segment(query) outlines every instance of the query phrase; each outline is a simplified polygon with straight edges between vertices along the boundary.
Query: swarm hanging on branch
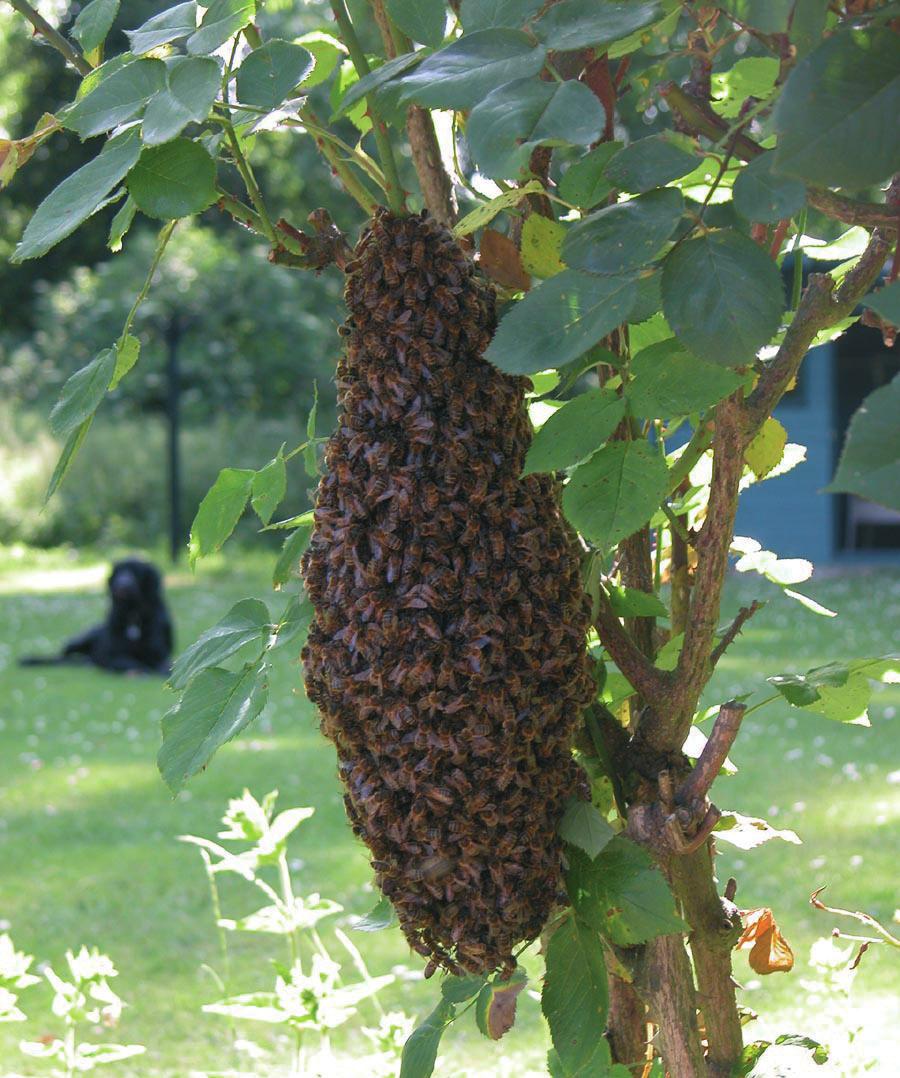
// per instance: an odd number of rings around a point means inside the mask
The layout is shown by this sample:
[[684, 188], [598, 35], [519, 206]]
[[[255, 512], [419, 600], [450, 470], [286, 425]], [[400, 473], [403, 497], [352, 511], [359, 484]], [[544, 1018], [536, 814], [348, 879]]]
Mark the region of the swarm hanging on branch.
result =
[[568, 797], [586, 794], [585, 778], [570, 754], [573, 732], [593, 687], [584, 643], [590, 615], [580, 582], [577, 546], [559, 511], [555, 483], [548, 475], [519, 478], [532, 430], [523, 404], [527, 380], [501, 374], [481, 357], [495, 326], [494, 295], [450, 233], [432, 220], [377, 211], [348, 264], [346, 354], [338, 369], [339, 424], [328, 445], [315, 508], [315, 528], [302, 570], [317, 615], [303, 654], [308, 695], [320, 708], [323, 732], [337, 745], [348, 816], [371, 851], [378, 885], [393, 903], [411, 946], [430, 959], [428, 969], [480, 972], [513, 967], [515, 945], [538, 934], [559, 894], [561, 846], [556, 831]]

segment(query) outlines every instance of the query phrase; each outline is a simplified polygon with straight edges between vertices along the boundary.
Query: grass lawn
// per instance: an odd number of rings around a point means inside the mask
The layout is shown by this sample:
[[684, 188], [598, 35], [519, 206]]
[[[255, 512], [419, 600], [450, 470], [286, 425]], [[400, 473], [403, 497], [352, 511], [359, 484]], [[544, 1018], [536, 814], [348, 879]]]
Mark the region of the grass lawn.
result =
[[[0, 931], [9, 929], [18, 947], [60, 968], [65, 950], [87, 942], [109, 953], [121, 972], [114, 987], [129, 1004], [116, 1039], [145, 1043], [147, 1055], [109, 1070], [113, 1074], [181, 1076], [224, 1073], [235, 1064], [226, 1020], [199, 1011], [220, 994], [205, 966], [222, 971], [205, 878], [196, 851], [175, 841], [184, 832], [214, 837], [226, 801], [247, 786], [257, 797], [277, 786], [280, 806], [313, 805], [317, 815], [295, 833], [290, 850], [300, 892], [319, 891], [345, 906], [345, 917], [366, 912], [373, 902], [367, 858], [346, 827], [331, 747], [320, 737], [292, 655], [279, 653], [265, 716], [243, 738], [225, 748], [183, 794], [173, 800], [155, 770], [159, 718], [174, 698], [157, 680], [107, 676], [87, 669], [18, 669], [17, 654], [46, 651], [102, 614], [105, 565], [87, 556], [0, 550]], [[737, 876], [739, 905], [771, 906], [798, 959], [793, 974], [759, 978], [739, 955], [735, 965], [746, 1005], [762, 1014], [752, 1036], [806, 1032], [843, 1048], [841, 1060], [814, 1072], [896, 1074], [900, 970], [897, 955], [875, 947], [864, 957], [850, 998], [821, 992], [821, 976], [809, 966], [810, 945], [835, 922], [807, 905], [811, 890], [827, 882], [832, 903], [867, 910], [889, 922], [896, 906], [900, 780], [898, 746], [900, 687], [876, 686], [871, 709], [872, 729], [841, 725], [776, 704], [750, 715], [732, 756], [740, 772], [716, 784], [716, 802], [800, 833], [803, 846], [774, 841], [748, 854], [724, 845], [720, 877]], [[887, 652], [900, 614], [900, 570], [884, 568], [820, 580], [806, 591], [842, 615], [831, 621], [775, 596], [721, 663], [708, 703], [752, 689], [763, 699], [766, 675], [803, 669], [841, 657]], [[519, 1076], [541, 1073], [546, 1037], [535, 998], [523, 995], [517, 1029], [497, 1046], [484, 1041], [467, 1019], [448, 1033], [437, 1074]], [[191, 577], [183, 568], [168, 574], [168, 593], [182, 647], [245, 595], [272, 598], [266, 587], [266, 563], [233, 553], [236, 569], [218, 564]], [[0, 1073], [49, 1073], [45, 1065], [20, 1057], [17, 1041], [59, 1030], [43, 987], [23, 994], [29, 1023], [0, 1024]], [[268, 957], [282, 957], [275, 937], [242, 937], [234, 941], [231, 990], [241, 992], [271, 988]], [[396, 929], [354, 936], [375, 974], [401, 964], [420, 970]], [[437, 988], [403, 976], [383, 996], [385, 1003], [423, 1016], [437, 996]], [[240, 1029], [271, 1053], [265, 1060], [240, 1062], [245, 1073], [268, 1074], [288, 1052], [262, 1027]], [[241, 881], [224, 882], [224, 914], [240, 917], [259, 903]], [[333, 1037], [337, 1050], [361, 1057], [368, 1045], [353, 1023]], [[729, 608], [763, 589], [742, 579], [729, 588]], [[334, 1078], [355, 1073], [349, 1062]], [[848, 1055], [848, 1035], [861, 1028]]]

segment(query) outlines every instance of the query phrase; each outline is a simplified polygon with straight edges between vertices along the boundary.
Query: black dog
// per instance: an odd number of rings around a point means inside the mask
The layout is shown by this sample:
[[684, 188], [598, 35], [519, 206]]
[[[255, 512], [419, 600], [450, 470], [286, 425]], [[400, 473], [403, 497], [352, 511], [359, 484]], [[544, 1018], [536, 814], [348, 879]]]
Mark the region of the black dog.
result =
[[22, 665], [43, 665], [91, 663], [105, 670], [124, 672], [170, 674], [173, 639], [172, 625], [162, 595], [161, 576], [154, 566], [137, 559], [129, 559], [115, 563], [108, 582], [111, 604], [109, 614], [103, 623], [70, 640], [59, 655], [52, 657], [30, 657], [19, 660]]

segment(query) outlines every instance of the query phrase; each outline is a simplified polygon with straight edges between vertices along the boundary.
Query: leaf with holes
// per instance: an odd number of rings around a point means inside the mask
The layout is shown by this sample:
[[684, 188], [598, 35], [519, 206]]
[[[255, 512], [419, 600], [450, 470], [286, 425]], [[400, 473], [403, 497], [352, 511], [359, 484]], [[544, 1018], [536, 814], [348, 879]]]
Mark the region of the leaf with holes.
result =
[[181, 218], [199, 213], [210, 205], [217, 197], [215, 186], [216, 167], [212, 157], [200, 144], [185, 138], [178, 138], [161, 145], [146, 148], [127, 178], [127, 187], [139, 209], [149, 216], [165, 220]]
[[600, 274], [621, 273], [642, 267], [653, 259], [675, 230], [684, 210], [683, 196], [676, 188], [662, 188], [599, 210], [571, 228], [563, 245], [562, 256], [567, 265], [573, 268]]
[[690, 351], [709, 362], [726, 366], [740, 366], [752, 362], [756, 353], [777, 332], [784, 307], [784, 289], [778, 268], [764, 250], [747, 237], [730, 228], [691, 239], [677, 247], [664, 261], [662, 283], [663, 312], [674, 332]]
[[484, 356], [507, 374], [528, 374], [546, 369], [550, 359], [558, 368], [579, 357], [601, 338], [626, 319], [636, 299], [636, 285], [632, 277], [598, 277], [568, 269], [533, 288], [524, 299], [506, 312]]
[[576, 465], [601, 447], [611, 435], [624, 415], [625, 403], [613, 390], [593, 389], [577, 396], [553, 413], [536, 433], [525, 459], [523, 475], [539, 472], [550, 472]]
[[669, 476], [665, 461], [657, 450], [644, 441], [610, 442], [575, 470], [563, 493], [563, 509], [568, 520], [587, 539], [603, 550], [608, 550], [649, 521], [667, 495]]

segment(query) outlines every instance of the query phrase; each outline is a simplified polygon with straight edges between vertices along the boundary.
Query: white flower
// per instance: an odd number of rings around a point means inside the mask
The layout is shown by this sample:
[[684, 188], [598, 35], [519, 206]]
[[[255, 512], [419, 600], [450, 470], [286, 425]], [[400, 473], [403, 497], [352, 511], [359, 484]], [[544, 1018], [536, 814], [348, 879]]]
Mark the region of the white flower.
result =
[[108, 956], [101, 954], [96, 947], [89, 951], [83, 944], [77, 955], [73, 955], [71, 951], [66, 952], [66, 959], [72, 976], [76, 983], [117, 976], [117, 972], [112, 962]]
[[5, 932], [0, 938], [0, 986], [14, 987], [21, 989], [38, 982], [39, 978], [27, 972], [33, 960], [32, 956], [16, 951], [11, 939]]

